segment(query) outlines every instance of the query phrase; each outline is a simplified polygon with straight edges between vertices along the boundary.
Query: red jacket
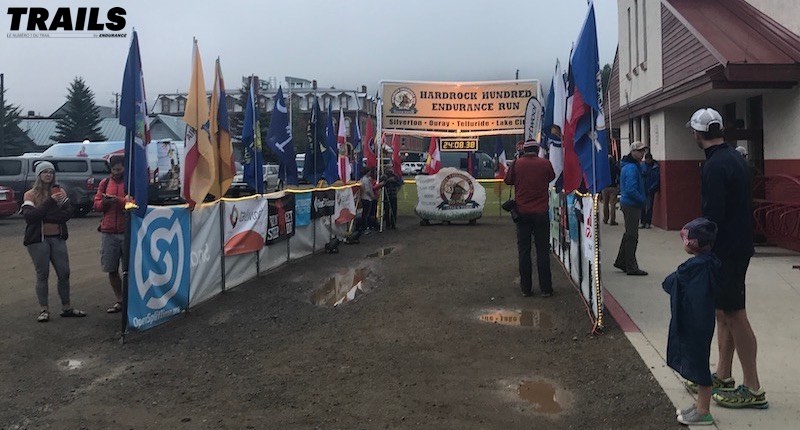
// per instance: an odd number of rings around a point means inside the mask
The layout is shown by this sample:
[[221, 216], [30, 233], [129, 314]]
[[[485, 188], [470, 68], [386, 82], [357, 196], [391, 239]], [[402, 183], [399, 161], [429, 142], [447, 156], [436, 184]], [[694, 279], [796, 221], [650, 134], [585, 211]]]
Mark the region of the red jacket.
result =
[[518, 214], [525, 215], [547, 212], [549, 205], [549, 183], [556, 177], [550, 162], [533, 154], [526, 154], [513, 162], [506, 175], [504, 183], [515, 186], [515, 197]]
[[[124, 233], [126, 229], [124, 213], [123, 213], [125, 197], [126, 195], [124, 182], [122, 178], [118, 180], [109, 177], [102, 180], [99, 185], [95, 196], [93, 205], [96, 212], [102, 212], [103, 216], [98, 230], [105, 233], [119, 234]], [[115, 201], [108, 201], [104, 198], [103, 194], [115, 196], [119, 199]]]

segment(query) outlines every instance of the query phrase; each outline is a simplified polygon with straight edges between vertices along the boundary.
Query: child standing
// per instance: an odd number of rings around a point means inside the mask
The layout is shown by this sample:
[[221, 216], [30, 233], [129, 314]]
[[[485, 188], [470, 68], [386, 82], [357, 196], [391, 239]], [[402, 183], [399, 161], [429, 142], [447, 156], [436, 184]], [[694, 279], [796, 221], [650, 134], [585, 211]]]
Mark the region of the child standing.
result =
[[671, 317], [667, 349], [667, 364], [684, 378], [698, 385], [696, 404], [688, 408], [676, 411], [678, 415], [677, 419], [682, 425], [711, 425], [715, 422], [709, 410], [712, 391], [712, 379], [709, 362], [711, 345], [715, 327], [715, 312], [714, 291], [717, 287], [717, 278], [721, 264], [711, 250], [716, 238], [717, 228], [715, 223], [704, 218], [698, 218], [685, 225], [681, 231], [685, 251], [694, 256], [682, 264], [664, 280], [662, 287], [670, 296]]

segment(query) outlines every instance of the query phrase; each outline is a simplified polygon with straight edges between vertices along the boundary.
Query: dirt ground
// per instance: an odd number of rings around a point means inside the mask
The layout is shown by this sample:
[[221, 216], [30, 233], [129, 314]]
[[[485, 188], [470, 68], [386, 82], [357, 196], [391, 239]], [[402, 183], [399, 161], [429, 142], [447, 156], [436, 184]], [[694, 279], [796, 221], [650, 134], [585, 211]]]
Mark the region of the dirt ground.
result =
[[[268, 429], [344, 428], [507, 429], [553, 428], [644, 429], [677, 428], [672, 405], [614, 321], [608, 316], [604, 336], [592, 336], [584, 304], [553, 259], [555, 296], [523, 298], [519, 293], [514, 230], [510, 220], [495, 218], [482, 219], [477, 226], [460, 225], [419, 227], [415, 218], [402, 218], [399, 230], [362, 237], [361, 245], [343, 245], [338, 255], [318, 255], [295, 262], [234, 289], [153, 331], [129, 336], [123, 346], [118, 341], [119, 318], [103, 311], [114, 301], [104, 275], [99, 272], [97, 216], [70, 221], [73, 305], [90, 313], [86, 319], [62, 319], [55, 314], [47, 325], [34, 321], [38, 311], [33, 286], [33, 269], [22, 241], [23, 221], [19, 218], [0, 220], [0, 425], [4, 428], [101, 429], [105, 428]], [[357, 267], [356, 279], [365, 278], [356, 298], [333, 308], [334, 299], [319, 291], [334, 273]], [[495, 323], [501, 310], [522, 311], [521, 319], [508, 315], [499, 322], [523, 322], [524, 327]], [[51, 304], [58, 310], [54, 273], [51, 277]], [[366, 257], [384, 248], [393, 248], [389, 255]], [[324, 296], [329, 304], [315, 305], [311, 299]]]

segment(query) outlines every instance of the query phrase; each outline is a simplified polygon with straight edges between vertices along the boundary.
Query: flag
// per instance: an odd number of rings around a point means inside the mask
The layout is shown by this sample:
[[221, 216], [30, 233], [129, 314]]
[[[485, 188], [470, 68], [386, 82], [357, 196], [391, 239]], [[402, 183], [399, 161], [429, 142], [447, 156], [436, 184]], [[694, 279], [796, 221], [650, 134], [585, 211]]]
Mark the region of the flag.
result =
[[441, 168], [441, 159], [436, 137], [431, 137], [425, 165], [425, 172], [428, 174], [436, 174]]
[[502, 144], [502, 139], [498, 136], [495, 143], [495, 153], [497, 165], [497, 170], [495, 174], [495, 178], [502, 179], [505, 177], [507, 168], [507, 160], [506, 156], [505, 151]]
[[333, 128], [332, 111], [332, 102], [330, 102], [327, 110], [326, 129], [326, 146], [324, 155], [325, 163], [325, 169], [323, 175], [327, 183], [330, 185], [334, 183], [339, 179], [338, 164], [337, 137]]
[[[550, 116], [550, 122], [544, 130], [548, 136], [548, 157], [553, 167], [555, 174], [555, 179], [549, 184], [560, 191], [563, 187], [564, 154], [563, 139], [550, 133], [550, 129], [552, 125], [558, 126], [560, 130], [564, 131], [564, 127], [566, 103], [567, 94], [566, 93], [565, 76], [561, 69], [560, 63], [557, 59], [548, 99], [547, 111]], [[574, 167], [575, 163], [575, 156], [570, 161]]]
[[120, 124], [126, 128], [125, 147], [125, 181], [127, 192], [138, 207], [134, 210], [134, 214], [141, 218], [145, 216], [147, 210], [149, 177], [146, 147], [150, 140], [150, 134], [147, 120], [146, 99], [137, 32], [134, 30], [125, 68], [121, 93], [119, 120]]
[[392, 153], [392, 168], [394, 172], [399, 178], [403, 178], [402, 169], [402, 163], [400, 153], [400, 140], [398, 134], [393, 134], [391, 143]]
[[260, 125], [258, 118], [258, 112], [256, 107], [255, 92], [254, 86], [258, 83], [252, 80], [249, 87], [247, 102], [246, 102], [242, 133], [242, 143], [244, 147], [243, 172], [243, 178], [245, 182], [259, 194], [264, 193], [263, 166], [263, 158]]
[[353, 177], [356, 180], [360, 178], [362, 169], [363, 160], [362, 153], [363, 153], [362, 142], [358, 117], [357, 113], [354, 128], [353, 138], [354, 152]]
[[212, 183], [209, 193], [219, 198], [225, 195], [231, 184], [235, 173], [235, 168], [228, 116], [226, 92], [219, 57], [215, 65], [215, 71], [214, 86], [212, 92], [211, 103], [210, 128], [213, 157], [217, 173], [216, 179]]
[[267, 144], [271, 150], [275, 152], [280, 161], [279, 177], [286, 185], [298, 185], [298, 179], [297, 166], [288, 111], [280, 85], [278, 91], [275, 97], [275, 104], [271, 116], [267, 137]]
[[574, 88], [570, 121], [567, 127], [570, 131], [575, 151], [583, 173], [583, 178], [590, 192], [597, 193], [611, 183], [608, 159], [608, 135], [603, 115], [602, 96], [594, 6], [590, 2], [589, 11], [571, 57], [571, 84]]
[[342, 107], [340, 106], [339, 120], [337, 138], [337, 151], [338, 155], [337, 159], [338, 167], [338, 175], [342, 182], [342, 183], [346, 184], [350, 178], [351, 170], [350, 162], [348, 156], [348, 151], [346, 139], [346, 135], [345, 118]]
[[196, 39], [193, 44], [192, 65], [192, 71], [188, 95], [183, 119], [186, 123], [185, 136], [185, 158], [183, 196], [192, 208], [197, 202], [203, 202], [211, 187], [216, 175], [214, 155], [209, 132], [209, 108], [207, 101], [201, 57]]
[[570, 61], [566, 82], [566, 90], [565, 117], [562, 142], [563, 163], [562, 172], [562, 183], [564, 192], [569, 193], [575, 190], [580, 186], [582, 179], [582, 173], [581, 166], [574, 148], [575, 138], [575, 127], [576, 123], [570, 119], [581, 117], [584, 113], [583, 109], [585, 106], [581, 101], [580, 93], [576, 93], [574, 83], [572, 76], [573, 71], [571, 62]]
[[378, 163], [377, 161], [375, 139], [375, 131], [373, 121], [371, 118], [368, 118], [367, 122], [365, 139], [367, 143], [364, 146], [364, 156], [366, 159], [366, 168], [376, 168]]
[[312, 111], [307, 130], [308, 145], [304, 162], [303, 173], [303, 178], [310, 183], [315, 184], [321, 179], [325, 168], [325, 162], [324, 158], [326, 137], [319, 104], [318, 99], [315, 94]]

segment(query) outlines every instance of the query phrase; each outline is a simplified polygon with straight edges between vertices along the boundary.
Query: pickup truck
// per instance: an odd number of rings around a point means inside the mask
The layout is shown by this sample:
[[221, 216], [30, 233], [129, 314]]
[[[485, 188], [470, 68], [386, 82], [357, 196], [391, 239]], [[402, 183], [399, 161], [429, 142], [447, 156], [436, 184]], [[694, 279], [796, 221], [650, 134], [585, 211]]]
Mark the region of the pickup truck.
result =
[[110, 171], [107, 161], [101, 158], [71, 157], [0, 157], [0, 185], [6, 186], [12, 190], [17, 203], [21, 204], [25, 192], [32, 188], [35, 178], [35, 167], [38, 162], [47, 161], [54, 165], [56, 172], [56, 183], [65, 189], [75, 209], [75, 216], [84, 216], [92, 210], [93, 197], [101, 180], [109, 175]]

